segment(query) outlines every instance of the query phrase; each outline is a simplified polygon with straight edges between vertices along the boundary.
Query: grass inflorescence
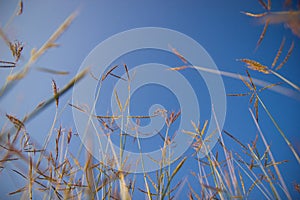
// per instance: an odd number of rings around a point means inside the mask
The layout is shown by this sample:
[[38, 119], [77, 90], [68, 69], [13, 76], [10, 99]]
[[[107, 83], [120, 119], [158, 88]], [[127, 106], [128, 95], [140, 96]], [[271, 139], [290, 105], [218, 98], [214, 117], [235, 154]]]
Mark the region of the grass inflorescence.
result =
[[[182, 130], [179, 134], [188, 134], [194, 138], [189, 154], [179, 157], [174, 164], [170, 165], [172, 152], [167, 152], [168, 146], [173, 144], [172, 126], [181, 119], [181, 110], [176, 111], [159, 110], [151, 115], [130, 115], [130, 96], [122, 103], [116, 90], [112, 91], [112, 96], [117, 101], [118, 113], [103, 115], [93, 115], [92, 108], [87, 107], [83, 102], [79, 102], [62, 104], [61, 97], [69, 91], [76, 84], [80, 84], [80, 80], [90, 75], [99, 85], [98, 93], [103, 85], [110, 78], [122, 80], [127, 86], [129, 94], [131, 81], [135, 78], [130, 76], [127, 64], [114, 65], [98, 79], [87, 67], [69, 80], [67, 84], [59, 88], [54, 78], [49, 77], [49, 88], [52, 82], [52, 92], [46, 100], [42, 100], [33, 110], [22, 117], [11, 113], [5, 113], [6, 125], [1, 129], [0, 138], [0, 174], [5, 170], [23, 180], [23, 185], [18, 188], [13, 188], [7, 195], [28, 199], [42, 198], [47, 199], [129, 199], [142, 196], [147, 199], [180, 199], [183, 195], [188, 199], [244, 199], [251, 198], [254, 192], [265, 199], [293, 199], [289, 188], [292, 184], [296, 192], [300, 193], [300, 187], [298, 182], [288, 183], [282, 173], [279, 166], [288, 164], [289, 160], [277, 160], [273, 154], [274, 146], [268, 142], [262, 129], [261, 112], [265, 112], [277, 131], [284, 140], [299, 164], [300, 160], [298, 152], [280, 126], [263, 100], [261, 93], [266, 90], [272, 90], [285, 95], [289, 98], [290, 90], [299, 95], [299, 87], [276, 72], [286, 65], [296, 44], [292, 42], [286, 55], [277, 66], [286, 41], [284, 37], [270, 67], [255, 60], [244, 58], [238, 60], [255, 72], [266, 74], [272, 74], [279, 78], [281, 82], [269, 83], [252, 77], [249, 71], [244, 75], [231, 72], [214, 70], [201, 66], [192, 66], [184, 56], [184, 52], [180, 52], [175, 48], [171, 46], [172, 51], [182, 62], [183, 66], [170, 68], [171, 72], [194, 68], [204, 72], [241, 80], [248, 90], [244, 93], [228, 94], [237, 97], [249, 96], [248, 108], [252, 123], [257, 133], [250, 142], [244, 143], [238, 138], [237, 133], [221, 129], [212, 105], [212, 121], [205, 120], [198, 122], [191, 121], [192, 130]], [[81, 146], [76, 146], [77, 153], [71, 150], [71, 146], [79, 139], [75, 129], [62, 126], [60, 117], [69, 107], [98, 120], [100, 129], [106, 133], [109, 143], [106, 147], [100, 147], [108, 152], [112, 142], [111, 136], [118, 134], [119, 138], [120, 153], [111, 148], [112, 157], [106, 156], [106, 163], [94, 159], [90, 152]], [[139, 153], [144, 153], [138, 127], [132, 127], [129, 120], [135, 120], [137, 126], [142, 120], [161, 117], [166, 127], [166, 131], [157, 133], [162, 140], [161, 148], [162, 160], [152, 160], [161, 168], [153, 173], [146, 172], [144, 162], [141, 158], [143, 174], [128, 173], [126, 162], [128, 158], [123, 156], [128, 145], [136, 145]], [[0, 91], [0, 99], [25, 77], [29, 74], [36, 61], [51, 48], [58, 47], [55, 41], [68, 29], [78, 13], [74, 12], [68, 17], [39, 49], [32, 49], [30, 57], [23, 67], [17, 72], [9, 74]], [[39, 120], [38, 116], [52, 105], [55, 112], [52, 122], [44, 141], [37, 141], [31, 137], [26, 128], [30, 120]], [[18, 41], [11, 41], [0, 27], [0, 35], [7, 45], [14, 61], [0, 60], [0, 70], [14, 69], [18, 67], [20, 58], [25, 50], [23, 43]], [[262, 43], [268, 28], [274, 22], [271, 11], [271, 1], [258, 0], [266, 12], [261, 14], [244, 13], [251, 17], [264, 19], [265, 25], [257, 43], [257, 48]], [[58, 71], [46, 68], [35, 67], [39, 70], [54, 75], [68, 75], [68, 71]], [[219, 136], [217, 147], [215, 151], [209, 151], [208, 141], [215, 135]], [[279, 15], [283, 23], [287, 23], [293, 32], [297, 35], [296, 28], [292, 26], [290, 21], [283, 21], [287, 14], [280, 11]], [[191, 169], [185, 177], [180, 177], [181, 172], [187, 167], [187, 163], [195, 163], [195, 167]], [[136, 130], [136, 137], [133, 143], [129, 143], [128, 129]], [[20, 0], [15, 15], [21, 16], [24, 11], [22, 0]], [[218, 127], [211, 132], [207, 132], [208, 123], [215, 123]], [[225, 139], [232, 140], [239, 147], [232, 150]], [[123, 68], [125, 76], [121, 76], [115, 72]], [[121, 128], [116, 124], [116, 120], [121, 120]], [[204, 153], [205, 157], [199, 157], [199, 152]], [[293, 14], [300, 11], [292, 11], [289, 15]], [[188, 191], [183, 194], [183, 190]]]

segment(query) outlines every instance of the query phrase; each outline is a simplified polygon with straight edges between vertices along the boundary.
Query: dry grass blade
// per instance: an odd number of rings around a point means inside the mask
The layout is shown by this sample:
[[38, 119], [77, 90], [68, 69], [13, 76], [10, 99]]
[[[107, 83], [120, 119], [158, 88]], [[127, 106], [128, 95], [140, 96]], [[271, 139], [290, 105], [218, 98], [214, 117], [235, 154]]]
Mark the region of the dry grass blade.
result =
[[17, 41], [16, 41], [13, 43], [9, 42], [9, 46], [13, 56], [15, 58], [15, 62], [18, 62], [19, 58], [20, 60], [22, 49], [23, 51], [24, 46], [21, 42]]
[[175, 71], [179, 71], [190, 67], [188, 66], [182, 66], [180, 67], [176, 67], [170, 68], [167, 70]]
[[249, 92], [250, 93], [246, 93], [232, 94], [227, 94], [227, 96], [247, 96], [251, 93]]
[[184, 57], [184, 56], [179, 53], [176, 49], [171, 47], [172, 52], [179, 58], [180, 58], [183, 63], [188, 64], [188, 62]]
[[[148, 193], [149, 192], [140, 188], [138, 188], [139, 191], [145, 194], [147, 194], [148, 198], [151, 199], [153, 198], [151, 197], [157, 194], [154, 193], [150, 193], [152, 192]], [[146, 187], [146, 189], [147, 189], [147, 188]], [[152, 198], [149, 198], [150, 197]]]
[[119, 98], [116, 90], [114, 90], [115, 97], [120, 111], [122, 113], [123, 112], [123, 108]]
[[266, 16], [268, 13], [267, 12], [258, 14], [256, 14], [248, 12], [241, 12], [244, 14], [251, 17], [258, 18]]
[[5, 64], [16, 65], [16, 63], [15, 62], [5, 61], [0, 60], [0, 63]]
[[271, 8], [271, 0], [268, 0], [267, 6], [267, 10], [270, 10]]
[[59, 101], [58, 87], [57, 87], [56, 83], [52, 78], [52, 87], [54, 95], [54, 98], [56, 103], [56, 107], [58, 107]]
[[124, 66], [127, 76], [128, 80], [130, 80], [130, 78], [128, 68], [126, 64], [124, 64]]
[[89, 73], [92, 78], [97, 81], [101, 81], [90, 71]]
[[21, 0], [19, 2], [19, 9], [16, 15], [21, 15], [23, 12], [23, 1]]
[[265, 10], [269, 10], [269, 6], [262, 0], [258, 0], [259, 2]]
[[47, 68], [40, 67], [36, 67], [37, 70], [43, 72], [54, 74], [59, 75], [67, 75], [70, 73], [67, 71], [60, 71], [54, 70]]
[[260, 179], [256, 179], [258, 180], [255, 180], [251, 186], [249, 188], [247, 192], [248, 196], [251, 192], [255, 187], [255, 186], [259, 186], [257, 185], [261, 184], [261, 180]]
[[201, 136], [203, 136], [208, 124], [208, 120], [206, 120], [200, 133]]
[[120, 116], [103, 116], [97, 115], [94, 117], [101, 119], [118, 119], [122, 117]]
[[245, 185], [241, 172], [238, 170], [239, 177], [241, 185], [243, 192], [244, 196], [246, 192], [245, 191]]
[[1, 65], [0, 68], [14, 68], [16, 66], [14, 65]]
[[125, 180], [124, 175], [123, 173], [119, 173], [119, 177], [120, 191], [120, 195], [122, 200], [131, 200], [130, 193], [129, 195], [128, 186], [127, 188]]
[[32, 177], [33, 167], [32, 158], [30, 155], [29, 160], [29, 181], [28, 179], [29, 183], [28, 189], [29, 191], [29, 199], [30, 199], [32, 200], [33, 196], [33, 192], [32, 194], [33, 190], [32, 192], [33, 188], [32, 186], [33, 184], [33, 175]]
[[[77, 12], [73, 12], [61, 25], [51, 36], [43, 45], [39, 50], [33, 52], [28, 62], [27, 62], [22, 70], [11, 75], [7, 77], [7, 79], [6, 83], [0, 90], [0, 97], [8, 91], [16, 84], [15, 80], [19, 80], [25, 77], [28, 73], [31, 67], [39, 57], [45, 53], [55, 42], [68, 27], [75, 18], [77, 14]], [[0, 31], [1, 36], [3, 37], [4, 35], [2, 31]], [[8, 46], [11, 47], [11, 44], [8, 40]]]
[[13, 192], [8, 193], [8, 195], [14, 195], [18, 193], [23, 192], [27, 190], [27, 186], [25, 186]]
[[242, 148], [247, 149], [247, 147], [243, 144], [241, 143], [243, 142], [241, 142], [235, 137], [231, 134], [225, 130], [222, 131], [231, 138], [241, 146]]
[[147, 119], [152, 118], [158, 116], [158, 115], [144, 116], [138, 115], [136, 116], [126, 116], [129, 118], [142, 119]]
[[245, 63], [246, 63], [248, 68], [253, 70], [261, 72], [267, 74], [271, 73], [270, 72], [267, 66], [265, 66], [256, 61], [248, 59], [239, 59], [237, 60]]
[[271, 68], [274, 68], [282, 52], [283, 46], [284, 48], [285, 40], [285, 36], [282, 40], [280, 47], [276, 55], [276, 57], [275, 57], [271, 66]]
[[27, 179], [27, 177], [25, 175], [18, 171], [13, 169], [12, 171], [13, 171], [21, 176], [25, 179]]
[[244, 76], [243, 78], [240, 74], [239, 77], [242, 81], [248, 88], [250, 90], [252, 90], [253, 89], [249, 83], [244, 79]]
[[5, 65], [0, 65], [0, 68], [11, 68], [16, 67], [16, 63], [14, 62], [4, 61], [0, 60], [0, 63]]
[[[258, 95], [257, 98], [264, 109], [267, 113], [277, 129], [278, 129], [283, 137], [286, 141], [289, 146], [296, 157], [296, 158], [299, 163], [299, 157], [297, 153], [295, 151], [293, 147], [289, 142], [277, 124], [274, 120], [274, 119], [265, 106], [259, 97]], [[274, 168], [278, 177], [284, 192], [285, 193], [287, 198], [290, 199], [291, 199], [291, 197], [288, 190], [284, 180], [283, 179], [281, 174], [277, 165], [274, 165]], [[254, 120], [255, 125], [267, 149], [269, 148], [264, 136], [257, 121]], [[276, 163], [272, 153], [270, 150], [268, 152], [272, 162], [275, 163]], [[255, 158], [258, 163], [263, 171], [265, 170], [264, 169], [261, 164], [260, 161]], [[254, 115], [251, 109], [249, 108], [250, 113], [252, 118], [254, 119]], [[274, 189], [272, 185], [274, 183], [270, 182], [269, 182], [273, 192], [273, 188]], [[264, 175], [269, 179], [266, 173], [264, 172]], [[277, 195], [276, 188], [274, 194]], [[252, 150], [250, 146], [250, 150], [252, 154]], [[254, 157], [256, 157], [255, 155]]]
[[122, 80], [125, 81], [127, 80], [118, 75], [112, 73], [108, 74], [110, 75], [117, 78]]
[[[149, 185], [146, 178], [147, 176], [146, 172], [145, 174], [144, 172], [144, 181], [146, 189], [147, 190], [145, 194], [147, 194], [149, 200], [152, 200], [152, 195], [154, 194], [151, 193]], [[151, 180], [151, 178], [149, 178], [150, 176], [147, 177], [150, 179], [152, 186], [153, 185], [156, 189], [156, 187], [155, 183]], [[157, 189], [156, 192], [158, 192]]]
[[174, 123], [181, 114], [181, 111], [179, 111], [175, 114], [174, 110], [170, 115], [170, 116], [165, 119], [167, 126], [169, 126]]
[[297, 85], [293, 83], [281, 75], [274, 71], [270, 71], [270, 72], [282, 80], [286, 83], [293, 87], [295, 89], [299, 91], [300, 91], [300, 87]]
[[[5, 162], [20, 160], [17, 158], [6, 158], [8, 159], [4, 159], [0, 160], [0, 163], [7, 163]], [[0, 145], [1, 147], [6, 149], [4, 146]], [[7, 150], [9, 150], [8, 148]]]
[[86, 112], [84, 109], [78, 106], [74, 105], [70, 103], [68, 105], [75, 108], [76, 109], [82, 112]]
[[281, 84], [283, 84], [283, 82], [279, 82], [279, 83], [270, 84], [258, 90], [258, 92], [265, 91], [263, 90], [269, 89], [273, 87], [277, 86]]
[[[193, 127], [197, 134], [201, 135], [200, 132], [200, 125], [199, 124], [197, 125], [196, 126], [195, 122], [191, 121], [191, 123]], [[192, 135], [196, 135], [194, 132]], [[188, 132], [190, 132], [189, 130]]]
[[9, 48], [10, 46], [10, 41], [7, 36], [1, 28], [0, 29], [0, 36], [4, 41]]
[[101, 81], [104, 81], [111, 72], [119, 66], [117, 65], [114, 66], [110, 69], [102, 76]]
[[[60, 96], [61, 96], [71, 89], [71, 88], [83, 78], [84, 78], [88, 71], [89, 71], [88, 67], [80, 72], [74, 77], [59, 91], [58, 91], [57, 95]], [[55, 101], [55, 97], [54, 96], [48, 99], [48, 100], [44, 102], [33, 110], [32, 112], [25, 116], [23, 122], [27, 121], [31, 119], [41, 112], [42, 111], [52, 103]]]
[[192, 193], [196, 198], [198, 200], [200, 200], [204, 198], [200, 198], [200, 197], [194, 190], [188, 182], [188, 186], [191, 193], [190, 192], [191, 196], [190, 194], [191, 199], [193, 199]]
[[270, 22], [270, 20], [266, 20], [263, 30], [260, 36], [256, 46], [256, 49], [259, 47], [262, 41], [263, 40], [265, 35]]
[[256, 86], [253, 81], [251, 76], [250, 75], [250, 74], [247, 69], [246, 72], [251, 84], [254, 91], [256, 91]]
[[254, 102], [255, 116], [257, 123], [258, 121], [258, 98], [256, 97]]
[[265, 166], [268, 167], [266, 168], [273, 166], [278, 165], [289, 162], [288, 160], [282, 160], [284, 161], [274, 162], [276, 163], [271, 163]]
[[[243, 76], [235, 73], [217, 70], [213, 70], [205, 67], [197, 66], [189, 66], [189, 68], [193, 68], [198, 70], [214, 74], [222, 75], [222, 76], [236, 79], [240, 80], [242, 78], [240, 78], [241, 76], [246, 79], [247, 77], [248, 76]], [[299, 101], [300, 100], [300, 96], [298, 92], [292, 90], [284, 87], [278, 86], [279, 87], [274, 87], [270, 89], [273, 91], [275, 91], [284, 95], [287, 96], [291, 97]], [[254, 78], [252, 78], [254, 83], [257, 85], [265, 87], [264, 86], [271, 84], [270, 83]], [[298, 87], [293, 84], [287, 80], [286, 79], [284, 80], [282, 76], [280, 78], [278, 74], [273, 74], [275, 75], [286, 82], [290, 85], [298, 90]], [[275, 72], [270, 70], [269, 69], [270, 73], [274, 73]]]
[[92, 161], [92, 155], [89, 153], [87, 153], [87, 159], [85, 163], [84, 170], [87, 183], [87, 197], [91, 198], [89, 199], [94, 199], [95, 197], [95, 188], [96, 190], [95, 182], [93, 174]]
[[69, 145], [72, 135], [72, 129], [70, 128], [68, 132], [67, 138], [67, 142]]
[[70, 25], [73, 21], [77, 15], [77, 12], [73, 12], [59, 27], [50, 37], [44, 44], [40, 49], [35, 52], [34, 53], [31, 57], [31, 62], [37, 61], [35, 60], [40, 57], [46, 50], [57, 45], [52, 45], [56, 43], [55, 42], [62, 34], [62, 33], [66, 31], [66, 30]]
[[283, 66], [288, 60], [290, 56], [291, 55], [294, 48], [294, 41], [293, 41], [290, 47], [286, 56], [282, 62], [277, 66], [275, 70], [278, 70], [282, 68]]
[[145, 173], [145, 175], [148, 179], [152, 185], [156, 192], [158, 192], [158, 189], [156, 184], [151, 178], [148, 174]]
[[23, 122], [15, 117], [11, 115], [7, 114], [6, 113], [6, 117], [11, 121], [9, 122], [12, 122], [17, 129], [19, 129], [24, 128], [25, 130], [25, 126]]

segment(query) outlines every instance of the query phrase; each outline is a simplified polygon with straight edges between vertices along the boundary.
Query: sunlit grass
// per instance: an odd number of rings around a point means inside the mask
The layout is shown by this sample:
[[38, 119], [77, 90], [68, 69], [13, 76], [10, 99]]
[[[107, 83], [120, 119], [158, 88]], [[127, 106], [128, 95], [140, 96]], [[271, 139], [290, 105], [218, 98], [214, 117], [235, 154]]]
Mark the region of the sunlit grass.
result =
[[[205, 72], [238, 79], [247, 87], [249, 91], [227, 95], [239, 98], [249, 95], [249, 114], [258, 133], [254, 141], [244, 144], [234, 135], [227, 131], [220, 128], [212, 106], [212, 113], [218, 128], [209, 134], [206, 129], [209, 121], [191, 122], [194, 130], [184, 130], [182, 134], [188, 134], [194, 138], [191, 148], [192, 154], [182, 156], [170, 167], [172, 152], [166, 152], [173, 139], [169, 131], [175, 121], [180, 119], [181, 112], [160, 111], [150, 116], [130, 116], [130, 94], [123, 106], [116, 91], [112, 91], [120, 112], [104, 116], [91, 115], [94, 108], [88, 108], [83, 105], [76, 105], [69, 103], [62, 105], [63, 109], [59, 108], [61, 96], [68, 92], [76, 84], [80, 84], [80, 80], [90, 75], [99, 83], [97, 97], [101, 92], [102, 83], [111, 78], [122, 79], [127, 86], [129, 95], [131, 78], [126, 65], [117, 65], [111, 68], [100, 78], [94, 77], [88, 67], [76, 75], [65, 85], [60, 88], [52, 78], [53, 94], [49, 93], [49, 97], [37, 105], [35, 109], [24, 116], [16, 116], [10, 113], [6, 114], [7, 121], [5, 127], [1, 128], [0, 143], [0, 174], [8, 165], [13, 166], [12, 175], [22, 177], [25, 185], [20, 188], [13, 188], [9, 195], [15, 195], [19, 194], [26, 199], [34, 199], [36, 194], [45, 199], [131, 199], [137, 196], [143, 196], [147, 199], [174, 199], [181, 193], [183, 187], [187, 187], [186, 199], [248, 199], [254, 191], [265, 199], [293, 199], [288, 185], [294, 184], [295, 190], [299, 192], [299, 183], [287, 183], [278, 166], [282, 164], [286, 164], [287, 160], [277, 161], [272, 152], [274, 147], [267, 141], [261, 128], [259, 112], [265, 112], [280, 135], [284, 140], [300, 165], [299, 154], [270, 111], [259, 94], [265, 90], [272, 90], [282, 94], [289, 98], [299, 95], [299, 87], [277, 72], [287, 63], [295, 44], [294, 41], [280, 64], [276, 66], [285, 43], [284, 38], [271, 66], [264, 65], [257, 61], [249, 59], [240, 59], [249, 69], [266, 74], [272, 74], [279, 78], [280, 83], [270, 83], [253, 78], [247, 70], [245, 75], [241, 75], [231, 72], [210, 70], [204, 66], [189, 66], [183, 52], [179, 53], [176, 49], [172, 47], [174, 53], [185, 65], [169, 69], [177, 71], [195, 68]], [[141, 155], [142, 174], [128, 173], [126, 167], [126, 159], [123, 154], [128, 144], [127, 135], [123, 130], [129, 129], [129, 119], [135, 119], [138, 125], [140, 120], [162, 116], [167, 130], [159, 136], [163, 137], [162, 149], [162, 160], [152, 160], [162, 166], [154, 173], [145, 172], [145, 168]], [[74, 139], [78, 139], [75, 131], [65, 128], [59, 124], [60, 113], [65, 111], [66, 107], [70, 107], [89, 116], [98, 119], [101, 129], [105, 130], [109, 142], [102, 153], [106, 154], [110, 148], [113, 153], [112, 157], [108, 158], [106, 164], [96, 160], [82, 145], [75, 154], [69, 149]], [[13, 91], [13, 86], [21, 82], [24, 77], [28, 75], [34, 63], [50, 48], [57, 47], [56, 41], [67, 29], [76, 16], [76, 12], [71, 14], [38, 50], [32, 49], [30, 58], [21, 70], [15, 73], [11, 71], [0, 91], [0, 99], [8, 92]], [[44, 141], [35, 141], [26, 130], [26, 125], [28, 121], [38, 117], [50, 105], [55, 105], [55, 113], [51, 120], [52, 124]], [[0, 35], [7, 45], [14, 61], [0, 61], [0, 70], [11, 70], [15, 68], [23, 51], [22, 42], [12, 43], [1, 28]], [[197, 180], [197, 185], [191, 185], [187, 179], [175, 180], [180, 171], [184, 170], [188, 160], [196, 160], [197, 164], [194, 171], [189, 171], [189, 175]], [[257, 43], [257, 47], [261, 44], [273, 15], [245, 13], [250, 16], [258, 18], [268, 16], [262, 33]], [[110, 134], [119, 134], [120, 158], [112, 147]], [[215, 134], [219, 135], [217, 150], [209, 152], [207, 142]], [[231, 149], [225, 142], [224, 137], [228, 137], [239, 145], [240, 149]], [[57, 71], [40, 67], [40, 71], [57, 75], [67, 75], [66, 71]], [[136, 138], [139, 154], [144, 153], [137, 130]], [[258, 1], [267, 11], [271, 11], [271, 2]], [[120, 67], [124, 69], [126, 79], [113, 72]], [[16, 15], [21, 15], [23, 11], [23, 1], [19, 2]], [[24, 171], [19, 165], [19, 160], [29, 167]], [[141, 175], [143, 185], [136, 184], [136, 178]], [[121, 119], [121, 127], [115, 127], [115, 119]], [[263, 151], [256, 146], [261, 140], [264, 146]], [[287, 13], [279, 13], [280, 19], [286, 17]], [[199, 151], [206, 153], [204, 158], [199, 157]], [[50, 140], [55, 141], [55, 147], [49, 146]], [[295, 26], [290, 27], [295, 33]], [[258, 90], [257, 85], [263, 86]]]

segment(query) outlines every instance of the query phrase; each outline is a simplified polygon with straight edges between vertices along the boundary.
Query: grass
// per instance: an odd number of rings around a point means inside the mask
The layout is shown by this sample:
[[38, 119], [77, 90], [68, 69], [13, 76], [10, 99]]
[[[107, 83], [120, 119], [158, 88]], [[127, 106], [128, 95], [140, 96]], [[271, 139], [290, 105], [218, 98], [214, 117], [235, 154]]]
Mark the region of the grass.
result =
[[[173, 139], [170, 134], [170, 130], [174, 123], [180, 119], [181, 112], [160, 111], [150, 116], [130, 116], [130, 95], [124, 105], [120, 101], [117, 91], [112, 91], [120, 112], [113, 115], [95, 116], [90, 114], [95, 107], [89, 109], [83, 105], [74, 105], [70, 103], [60, 105], [60, 98], [69, 91], [76, 84], [80, 84], [80, 80], [90, 75], [99, 83], [98, 96], [101, 92], [102, 84], [109, 78], [122, 79], [127, 85], [130, 94], [131, 79], [126, 64], [113, 66], [99, 79], [92, 74], [87, 68], [76, 75], [64, 86], [60, 90], [54, 78], [52, 81], [53, 94], [49, 93], [48, 99], [42, 101], [30, 112], [21, 118], [6, 112], [6, 126], [1, 128], [0, 139], [0, 174], [9, 166], [13, 166], [12, 175], [21, 177], [24, 181], [22, 187], [12, 189], [9, 195], [14, 196], [19, 194], [23, 199], [32, 199], [36, 198], [53, 199], [131, 199], [137, 196], [143, 196], [147, 199], [170, 199], [179, 198], [184, 187], [187, 189], [186, 199], [249, 199], [254, 192], [266, 199], [293, 199], [288, 186], [293, 184], [296, 192], [300, 193], [299, 183], [287, 183], [278, 166], [287, 164], [287, 160], [277, 161], [272, 152], [275, 147], [269, 144], [261, 127], [261, 119], [259, 114], [264, 111], [300, 165], [299, 154], [270, 111], [260, 95], [264, 90], [272, 90], [291, 98], [299, 99], [299, 87], [277, 72], [286, 64], [296, 43], [292, 42], [290, 48], [280, 64], [276, 65], [282, 54], [286, 39], [284, 37], [270, 67], [254, 60], [245, 58], [237, 60], [246, 64], [247, 68], [263, 74], [272, 74], [279, 78], [280, 83], [269, 83], [252, 77], [246, 69], [246, 75], [240, 75], [232, 72], [216, 71], [200, 66], [191, 66], [180, 52], [171, 46], [175, 54], [185, 65], [169, 69], [175, 71], [186, 70], [193, 68], [209, 73], [217, 74], [227, 77], [238, 79], [248, 88], [250, 92], [227, 95], [239, 97], [249, 96], [249, 112], [253, 125], [258, 133], [254, 141], [244, 144], [233, 134], [220, 128], [212, 104], [213, 119], [218, 128], [209, 134], [206, 129], [209, 121], [204, 121], [201, 129], [200, 122], [191, 122], [194, 130], [184, 130], [184, 134], [188, 134], [194, 137], [191, 154], [180, 157], [174, 164], [170, 165], [172, 152], [166, 152]], [[152, 160], [162, 167], [154, 173], [145, 172], [144, 162], [141, 158], [143, 171], [140, 175], [126, 172], [125, 166], [127, 158], [122, 155], [128, 144], [128, 136], [124, 130], [130, 128], [129, 119], [135, 119], [138, 125], [141, 120], [161, 116], [164, 120], [166, 127], [166, 132], [160, 134], [163, 141], [162, 150], [162, 160]], [[97, 118], [101, 127], [107, 134], [109, 144], [101, 149], [108, 150], [111, 146], [110, 134], [119, 134], [120, 158], [116, 157], [116, 153], [112, 147], [113, 157], [107, 158], [108, 164], [97, 161], [87, 150], [80, 146], [77, 153], [73, 155], [71, 148], [73, 141], [78, 139], [76, 132], [59, 125], [60, 115], [68, 106], [87, 115], [91, 118]], [[20, 71], [13, 73], [23, 52], [23, 45], [20, 41], [12, 42], [1, 28], [0, 35], [5, 42], [12, 55], [13, 61], [0, 60], [0, 70], [11, 70], [0, 92], [0, 100], [27, 76], [37, 60], [51, 48], [57, 47], [56, 41], [67, 29], [76, 18], [77, 12], [73, 12], [40, 48], [31, 50], [31, 56]], [[26, 130], [27, 123], [35, 118], [39, 120], [39, 114], [45, 111], [51, 105], [55, 105], [55, 115], [45, 141], [35, 141]], [[268, 17], [265, 21], [265, 25], [257, 43], [257, 49], [266, 35], [267, 29], [272, 23], [271, 6], [271, 1], [258, 1], [268, 13], [256, 14], [245, 12], [248, 16], [258, 18]], [[197, 171], [191, 171], [190, 175], [196, 180], [197, 184], [191, 185], [187, 178], [178, 177], [189, 160], [196, 160]], [[208, 152], [207, 142], [214, 134], [219, 134], [218, 146], [215, 151]], [[43, 68], [39, 68], [40, 71], [57, 75], [65, 75], [69, 72]], [[232, 149], [225, 143], [224, 136], [236, 143], [240, 149]], [[23, 1], [20, 0], [15, 15], [23, 15]], [[139, 153], [142, 154], [143, 150], [138, 130], [136, 138]], [[119, 68], [123, 68], [127, 78], [123, 78], [114, 72]], [[122, 127], [118, 128], [115, 123], [116, 118], [122, 120]], [[198, 152], [206, 153], [205, 158], [200, 158]], [[137, 183], [138, 176], [141, 176], [143, 185]], [[263, 148], [257, 147], [262, 140]], [[284, 18], [286, 13], [279, 13]], [[295, 32], [295, 27], [289, 27]], [[51, 145], [54, 140], [54, 149]], [[258, 89], [258, 85], [263, 87]]]

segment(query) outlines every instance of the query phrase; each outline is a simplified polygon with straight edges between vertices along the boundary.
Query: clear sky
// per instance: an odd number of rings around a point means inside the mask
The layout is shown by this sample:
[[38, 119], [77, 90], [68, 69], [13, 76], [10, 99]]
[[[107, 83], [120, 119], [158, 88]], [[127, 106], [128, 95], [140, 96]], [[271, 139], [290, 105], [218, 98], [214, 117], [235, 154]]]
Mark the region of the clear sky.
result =
[[[23, 14], [17, 17], [5, 27], [18, 4], [17, 0], [0, 0], [0, 25], [11, 40], [19, 40], [25, 44], [24, 53], [17, 68], [21, 68], [28, 59], [32, 48], [40, 47], [64, 20], [68, 16], [76, 9], [80, 13], [69, 28], [58, 41], [59, 48], [49, 50], [33, 67], [42, 67], [71, 72], [66, 76], [47, 74], [33, 69], [28, 76], [17, 85], [12, 92], [0, 99], [0, 122], [1, 128], [6, 122], [5, 113], [10, 113], [21, 118], [43, 100], [52, 95], [51, 79], [55, 79], [58, 86], [62, 87], [76, 74], [82, 62], [94, 47], [111, 36], [120, 32], [135, 28], [146, 27], [160, 27], [176, 30], [192, 38], [204, 47], [220, 70], [245, 75], [245, 65], [235, 59], [247, 58], [259, 61], [263, 64], [270, 66], [284, 36], [287, 40], [283, 51], [284, 56], [293, 40], [296, 44], [287, 64], [278, 72], [299, 86], [300, 85], [299, 72], [300, 39], [296, 36], [283, 24], [270, 25], [261, 46], [255, 51], [256, 44], [263, 28], [258, 22], [240, 12], [245, 11], [257, 13], [265, 12], [257, 0], [244, 1], [240, 0], [223, 1], [219, 0], [161, 1], [157, 0], [149, 1], [123, 1], [119, 0], [105, 1], [85, 1], [81, 0], [53, 1], [25, 1]], [[300, 132], [299, 91], [294, 90], [299, 100], [271, 91], [264, 91], [260, 96], [299, 154], [300, 150], [299, 130]], [[261, 128], [277, 161], [288, 160], [289, 162], [279, 166], [282, 174], [293, 197], [300, 197], [294, 190], [292, 184], [300, 182], [300, 167], [290, 150], [262, 108], [259, 107]], [[248, 109], [248, 103], [249, 97], [227, 97], [227, 109], [225, 123], [223, 129], [229, 132], [245, 144], [250, 144], [255, 138], [257, 131]], [[178, 102], [166, 88], [148, 85], [140, 89], [132, 98], [132, 112], [136, 115], [147, 115], [149, 109], [153, 103], [159, 103], [172, 110], [178, 111], [179, 107]], [[120, 64], [126, 63], [130, 69], [139, 64], [154, 62], [165, 64], [172, 67], [179, 66], [183, 63], [175, 56], [167, 53], [149, 50], [140, 52], [135, 52], [119, 58], [113, 63]], [[205, 84], [201, 78], [193, 75], [193, 71], [181, 71], [197, 91], [201, 113], [201, 125], [205, 119], [210, 119], [211, 112], [209, 94]], [[43, 141], [48, 132], [55, 113], [54, 105], [26, 125], [27, 130], [36, 141]], [[75, 128], [72, 116], [72, 108], [63, 106], [71, 101], [72, 93], [68, 92], [61, 100], [60, 104], [62, 113], [58, 121], [57, 128], [61, 124], [67, 128]], [[243, 93], [248, 91], [245, 85], [239, 80], [223, 77], [226, 93]], [[16, 186], [21, 186], [12, 176], [0, 174], [0, 196], [8, 193]], [[177, 181], [190, 175], [190, 170], [198, 170], [195, 161], [189, 161], [185, 168], [178, 174]], [[272, 75], [266, 75], [253, 71], [249, 71], [253, 77], [273, 83], [281, 81]], [[10, 52], [4, 42], [0, 39], [0, 60], [11, 60]], [[111, 78], [104, 87], [104, 98], [109, 99], [111, 94], [107, 94], [113, 87], [114, 80]], [[284, 0], [274, 1], [272, 3], [272, 11], [282, 11]], [[224, 136], [225, 142], [232, 151], [241, 149], [228, 137]], [[9, 70], [1, 69], [0, 74], [0, 85], [4, 84], [5, 77], [9, 74]], [[104, 113], [109, 110], [107, 102], [99, 105], [99, 111]], [[150, 150], [156, 147], [145, 142], [144, 146], [145, 150]], [[3, 184], [3, 177], [8, 178], [9, 184]], [[184, 187], [182, 197], [186, 195], [188, 187]], [[197, 184], [194, 179], [188, 176], [189, 182]], [[253, 196], [260, 197], [259, 191], [255, 191]], [[281, 85], [291, 89], [288, 84]], [[77, 138], [76, 145], [80, 142]], [[122, 73], [122, 69], [117, 72]]]

